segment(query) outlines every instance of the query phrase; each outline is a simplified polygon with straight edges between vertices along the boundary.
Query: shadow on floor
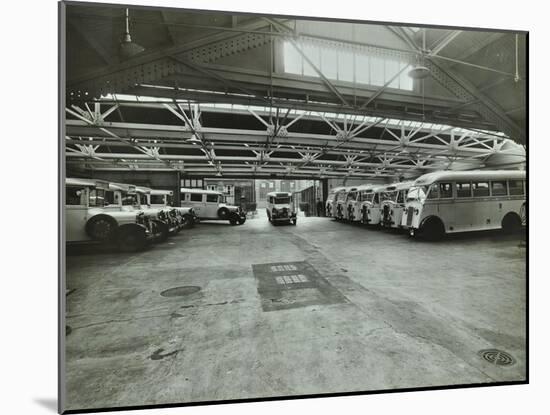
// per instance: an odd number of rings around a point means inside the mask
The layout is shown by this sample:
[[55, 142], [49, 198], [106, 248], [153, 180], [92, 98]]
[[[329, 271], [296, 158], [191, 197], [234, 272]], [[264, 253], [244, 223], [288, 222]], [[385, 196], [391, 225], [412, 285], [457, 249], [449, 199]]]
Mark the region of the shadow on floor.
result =
[[51, 411], [52, 412], [57, 413], [58, 408], [57, 405], [57, 399], [53, 398], [36, 398], [35, 397], [34, 402], [43, 407]]

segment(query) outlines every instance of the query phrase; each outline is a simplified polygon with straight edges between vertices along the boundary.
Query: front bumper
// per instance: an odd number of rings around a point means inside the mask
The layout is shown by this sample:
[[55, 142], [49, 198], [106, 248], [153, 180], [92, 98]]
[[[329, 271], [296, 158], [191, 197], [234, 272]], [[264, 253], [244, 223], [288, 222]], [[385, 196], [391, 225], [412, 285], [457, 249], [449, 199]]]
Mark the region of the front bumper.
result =
[[272, 212], [271, 217], [272, 221], [277, 221], [275, 222], [282, 221], [290, 221], [296, 219], [296, 213], [294, 212], [287, 212], [289, 213], [281, 212]]

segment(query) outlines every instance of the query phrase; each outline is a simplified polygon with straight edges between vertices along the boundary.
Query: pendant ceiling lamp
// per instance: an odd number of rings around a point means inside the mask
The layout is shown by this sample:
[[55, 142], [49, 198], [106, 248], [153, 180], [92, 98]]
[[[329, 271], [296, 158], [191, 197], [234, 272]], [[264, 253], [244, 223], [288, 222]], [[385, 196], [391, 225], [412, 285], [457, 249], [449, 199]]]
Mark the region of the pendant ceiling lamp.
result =
[[119, 55], [122, 60], [126, 60], [144, 51], [146, 49], [138, 44], [132, 41], [129, 29], [129, 11], [126, 7], [125, 14], [125, 32], [122, 37], [121, 42], [119, 49]]

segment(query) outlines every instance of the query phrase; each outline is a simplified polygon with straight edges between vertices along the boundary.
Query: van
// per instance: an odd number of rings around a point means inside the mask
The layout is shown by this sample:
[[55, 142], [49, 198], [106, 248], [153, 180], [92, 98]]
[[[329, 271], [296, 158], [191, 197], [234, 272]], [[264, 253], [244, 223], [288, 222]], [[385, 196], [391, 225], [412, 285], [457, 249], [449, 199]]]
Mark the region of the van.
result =
[[293, 200], [293, 194], [286, 192], [271, 192], [267, 194], [267, 205], [266, 210], [269, 222], [273, 223], [284, 222], [291, 223], [296, 226], [297, 220], [296, 212], [295, 210]]

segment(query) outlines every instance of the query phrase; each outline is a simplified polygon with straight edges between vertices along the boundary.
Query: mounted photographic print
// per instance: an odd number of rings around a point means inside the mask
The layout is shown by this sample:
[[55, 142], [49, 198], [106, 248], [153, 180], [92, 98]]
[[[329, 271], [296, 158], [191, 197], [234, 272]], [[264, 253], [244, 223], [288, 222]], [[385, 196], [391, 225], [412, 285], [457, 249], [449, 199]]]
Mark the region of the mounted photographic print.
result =
[[528, 32], [424, 25], [420, 23], [385, 23], [77, 2], [60, 2], [60, 16], [60, 385], [60, 412], [73, 412], [189, 405], [527, 383], [527, 121]]

